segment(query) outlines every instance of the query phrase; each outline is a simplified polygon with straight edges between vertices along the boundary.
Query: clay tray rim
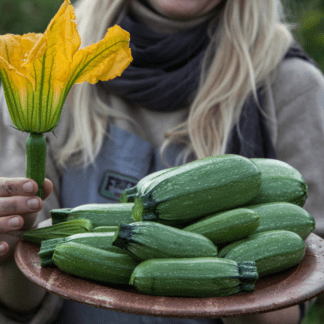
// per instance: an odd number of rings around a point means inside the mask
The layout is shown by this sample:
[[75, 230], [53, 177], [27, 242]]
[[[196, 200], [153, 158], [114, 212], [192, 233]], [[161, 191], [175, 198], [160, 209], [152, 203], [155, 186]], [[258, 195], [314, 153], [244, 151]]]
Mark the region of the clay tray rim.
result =
[[71, 276], [56, 268], [41, 268], [38, 255], [39, 246], [22, 240], [17, 245], [15, 252], [15, 260], [18, 266], [27, 278], [44, 289], [61, 297], [96, 307], [121, 312], [151, 316], [191, 318], [211, 318], [263, 313], [293, 306], [311, 299], [324, 292], [324, 240], [312, 232], [305, 242], [307, 246], [305, 257], [299, 265], [278, 274], [261, 278], [257, 282], [254, 293], [240, 293], [232, 296], [203, 298], [169, 297], [153, 296], [141, 294], [131, 287], [107, 285]]

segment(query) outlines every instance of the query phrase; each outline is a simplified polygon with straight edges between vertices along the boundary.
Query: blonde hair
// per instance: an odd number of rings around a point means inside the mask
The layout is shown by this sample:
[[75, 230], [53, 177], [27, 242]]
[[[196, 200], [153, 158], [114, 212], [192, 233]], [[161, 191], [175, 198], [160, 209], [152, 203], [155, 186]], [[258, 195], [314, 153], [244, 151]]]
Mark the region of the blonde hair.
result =
[[[257, 89], [276, 68], [283, 58], [292, 41], [291, 25], [285, 22], [284, 8], [280, 0], [225, 0], [221, 17], [217, 23], [221, 24], [216, 28], [216, 22], [211, 22], [209, 29], [211, 40], [203, 61], [199, 87], [189, 110], [188, 120], [166, 133], [166, 139], [161, 149], [161, 155], [166, 147], [176, 141], [186, 142], [186, 148], [181, 154], [184, 163], [192, 154], [199, 159], [213, 155], [224, 154], [232, 128], [238, 120], [245, 102], [252, 94], [257, 101]], [[110, 117], [127, 118], [127, 116], [119, 116], [117, 112], [109, 107], [108, 103], [102, 101], [99, 97], [94, 86], [88, 83], [73, 86], [68, 96], [67, 102], [75, 125], [71, 131], [69, 139], [58, 153], [58, 163], [64, 165], [69, 161], [76, 163], [82, 162], [84, 166], [93, 163], [101, 148], [104, 137], [107, 133]], [[107, 31], [108, 26], [115, 24], [122, 13], [127, 7], [127, 1], [115, 0], [79, 0], [75, 6], [78, 28], [82, 41], [82, 47], [97, 42], [103, 38]], [[72, 157], [77, 155], [81, 157], [73, 161]]]

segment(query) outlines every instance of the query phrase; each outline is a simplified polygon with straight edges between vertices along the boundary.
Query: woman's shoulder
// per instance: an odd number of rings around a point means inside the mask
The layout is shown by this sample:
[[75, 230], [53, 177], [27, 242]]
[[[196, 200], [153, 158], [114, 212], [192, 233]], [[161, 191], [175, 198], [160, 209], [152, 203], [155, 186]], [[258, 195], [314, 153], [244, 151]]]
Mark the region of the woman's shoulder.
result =
[[277, 103], [276, 107], [281, 107], [286, 104], [296, 99], [296, 98], [313, 91], [315, 93], [324, 93], [324, 75], [320, 69], [307, 61], [299, 58], [289, 58], [282, 61], [277, 68], [273, 76], [272, 90], [275, 102]]

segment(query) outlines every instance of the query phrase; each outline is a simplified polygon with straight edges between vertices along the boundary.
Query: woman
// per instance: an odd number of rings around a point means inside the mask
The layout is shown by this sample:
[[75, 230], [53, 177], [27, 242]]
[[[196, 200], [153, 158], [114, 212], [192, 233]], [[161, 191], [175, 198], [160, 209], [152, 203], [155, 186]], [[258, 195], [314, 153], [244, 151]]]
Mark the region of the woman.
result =
[[[246, 1], [242, 0], [137, 0], [131, 1], [109, 0], [79, 0], [76, 5], [80, 37], [86, 46], [101, 40], [108, 27], [117, 24], [130, 32], [133, 62], [120, 78], [94, 85], [86, 84], [75, 86], [69, 94], [55, 138], [50, 133], [47, 137], [48, 144], [47, 179], [44, 185], [45, 202], [35, 197], [37, 184], [25, 178], [24, 137], [6, 126], [11, 124], [3, 94], [0, 105], [2, 110], [1, 135], [1, 179], [0, 225], [2, 246], [0, 276], [1, 323], [18, 323], [27, 317], [37, 324], [56, 319], [56, 323], [176, 323], [219, 323], [217, 319], [166, 319], [118, 313], [84, 306], [47, 293], [27, 280], [16, 267], [12, 255], [16, 240], [5, 234], [13, 230], [26, 229], [49, 218], [49, 210], [60, 207], [73, 207], [87, 203], [116, 202], [124, 187], [132, 185], [149, 173], [171, 166], [212, 155], [234, 153], [250, 157], [264, 157], [277, 158], [290, 164], [301, 172], [309, 186], [309, 197], [305, 207], [317, 221], [316, 233], [324, 235], [322, 214], [323, 202], [319, 197], [323, 189], [324, 136], [322, 110], [324, 83], [323, 75], [303, 52], [292, 46], [293, 38], [288, 25], [284, 23], [282, 6], [279, 0]], [[223, 319], [223, 323], [299, 323], [300, 307], [294, 306], [277, 312]], [[115, 184], [121, 179], [126, 179], [123, 187]], [[16, 218], [16, 224], [9, 225]], [[46, 222], [39, 226], [51, 224]]]

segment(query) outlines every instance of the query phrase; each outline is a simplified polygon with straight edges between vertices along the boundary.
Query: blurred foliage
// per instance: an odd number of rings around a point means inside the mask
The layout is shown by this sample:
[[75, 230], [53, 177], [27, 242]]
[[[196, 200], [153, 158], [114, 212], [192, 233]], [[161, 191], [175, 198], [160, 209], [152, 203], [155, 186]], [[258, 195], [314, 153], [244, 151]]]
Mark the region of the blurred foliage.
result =
[[[285, 7], [288, 21], [297, 25], [293, 31], [294, 35], [297, 40], [311, 57], [317, 62], [324, 72], [324, 0], [282, 0]], [[22, 35], [29, 32], [42, 33], [45, 31], [48, 24], [58, 10], [64, 0], [0, 0], [0, 35], [9, 33]], [[77, 0], [71, 0], [72, 4]]]
[[[31, 32], [38, 33], [44, 33], [49, 23], [62, 4], [64, 0], [0, 0], [0, 35], [7, 34], [18, 34], [20, 35]], [[71, 3], [76, 2], [72, 0]]]
[[295, 23], [296, 27], [293, 31], [295, 37], [305, 50], [318, 64], [324, 73], [324, 4], [323, 0], [283, 0], [286, 9], [287, 19], [290, 23]]

